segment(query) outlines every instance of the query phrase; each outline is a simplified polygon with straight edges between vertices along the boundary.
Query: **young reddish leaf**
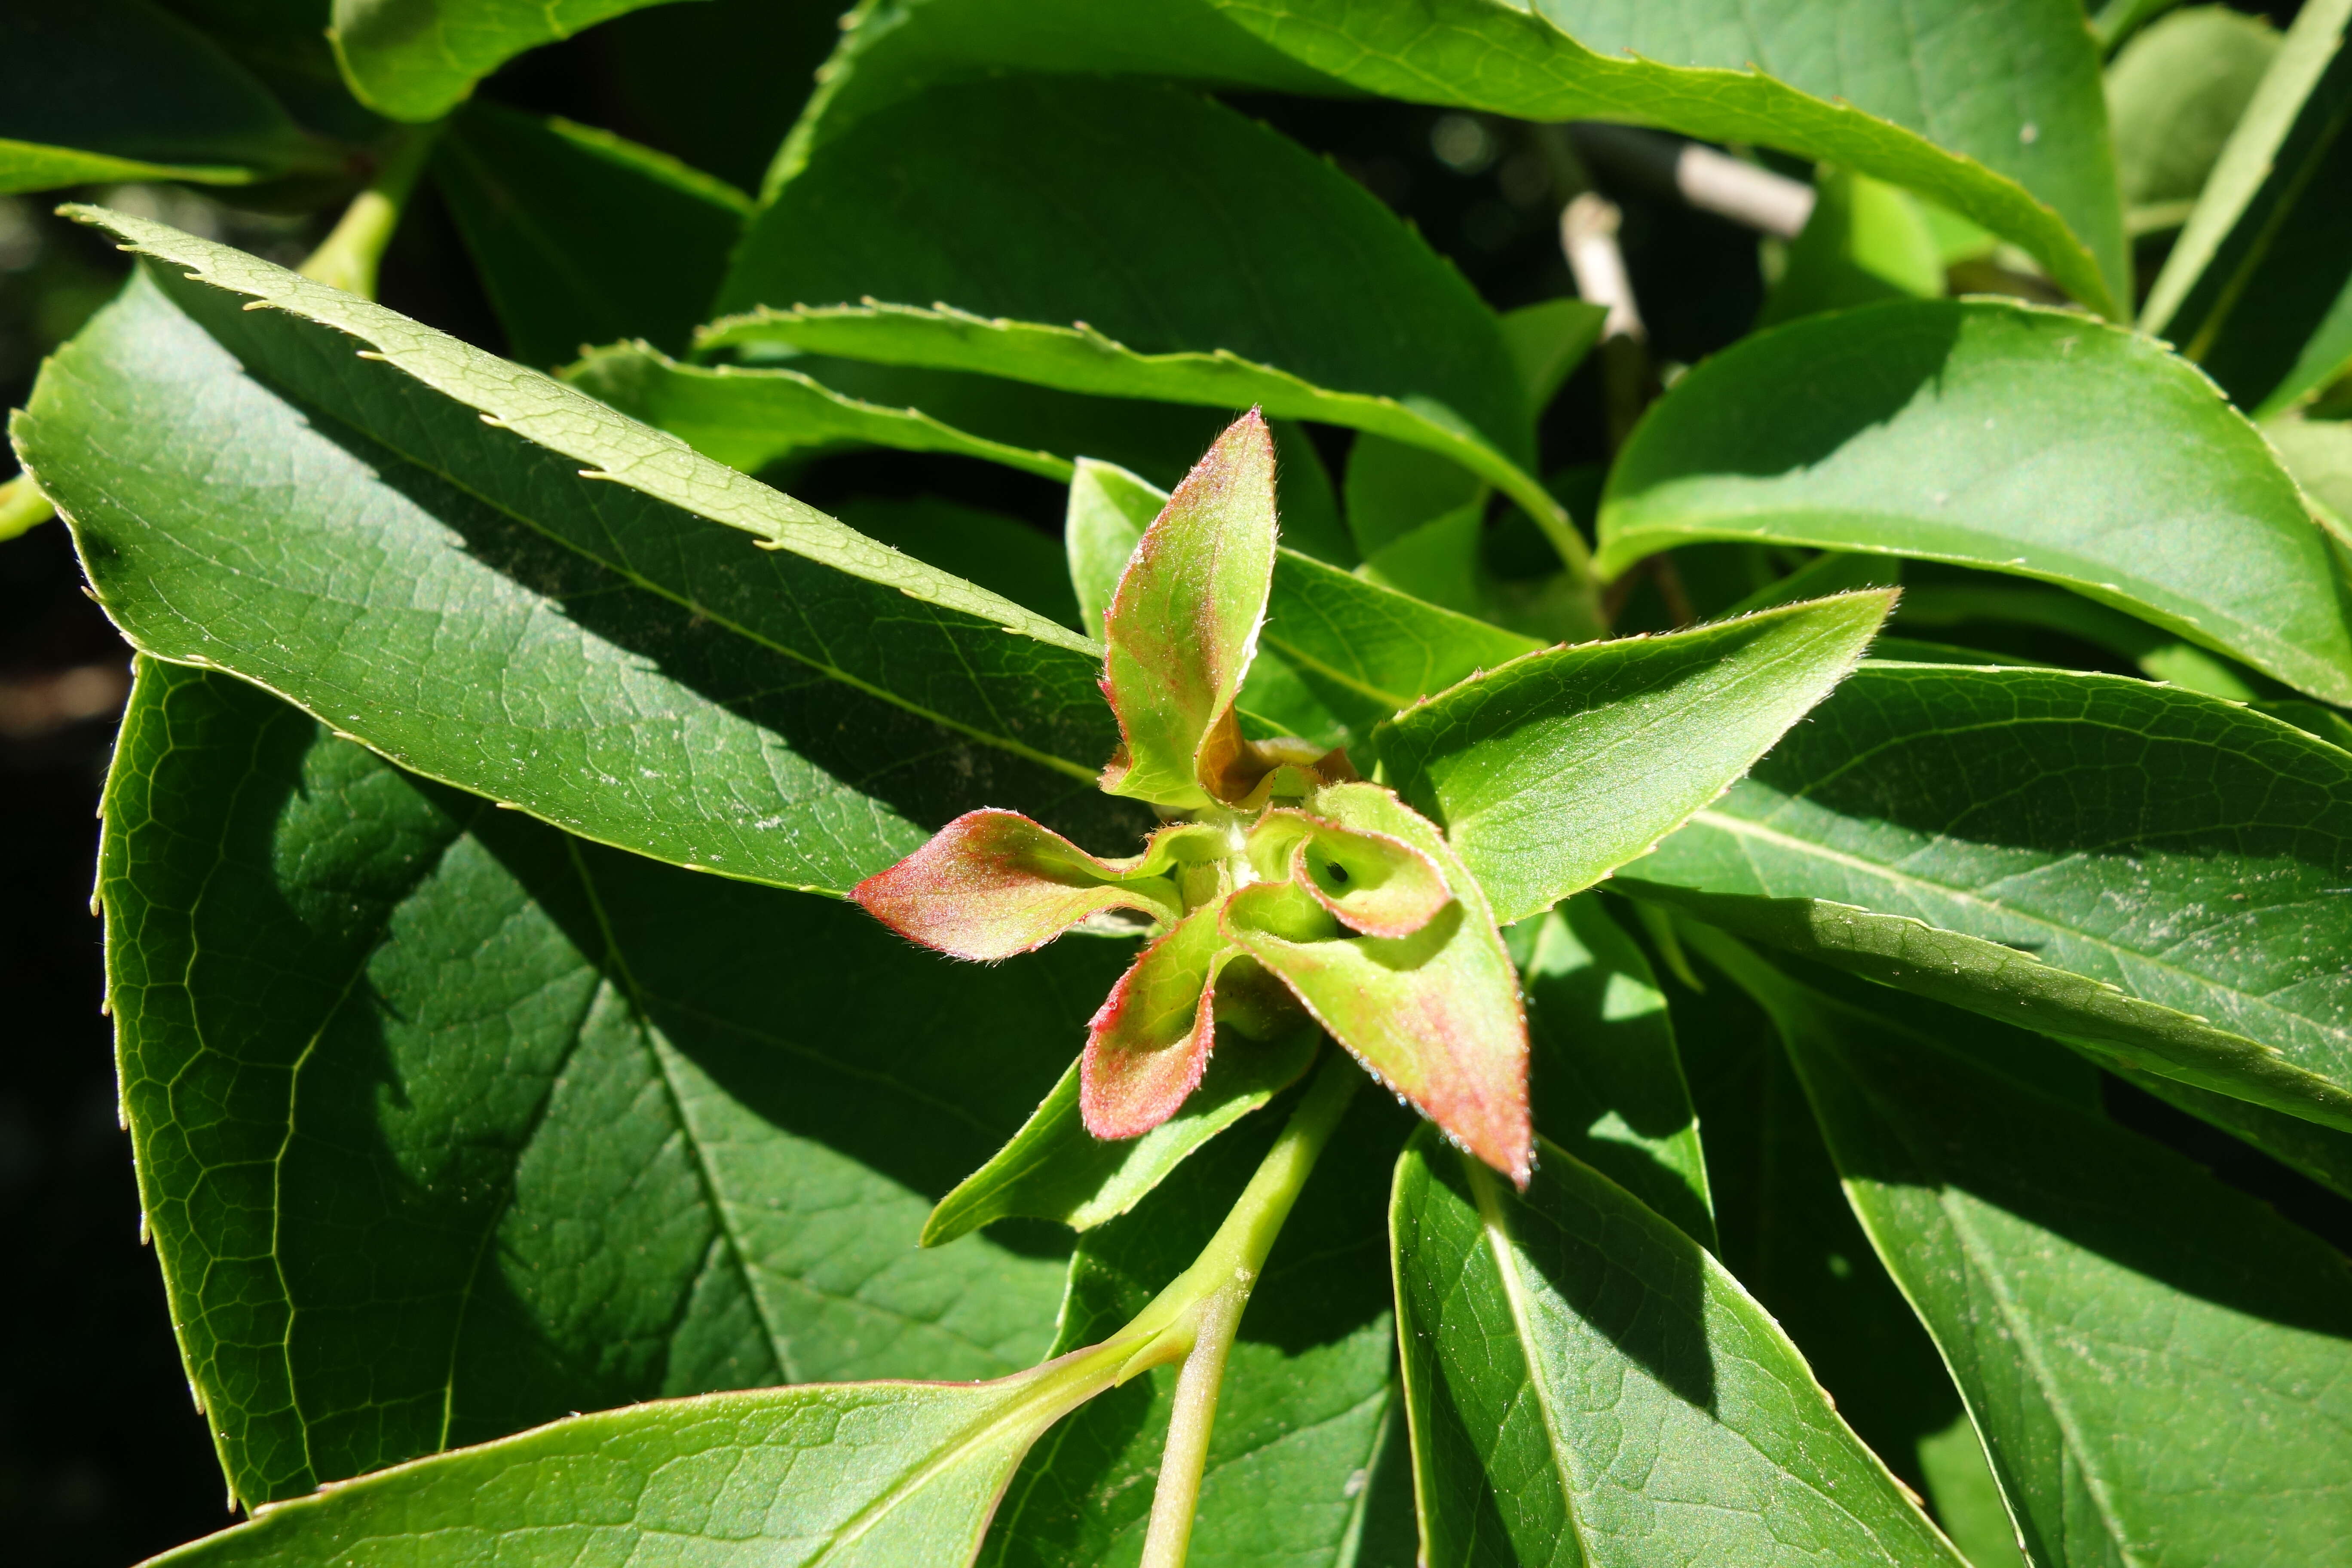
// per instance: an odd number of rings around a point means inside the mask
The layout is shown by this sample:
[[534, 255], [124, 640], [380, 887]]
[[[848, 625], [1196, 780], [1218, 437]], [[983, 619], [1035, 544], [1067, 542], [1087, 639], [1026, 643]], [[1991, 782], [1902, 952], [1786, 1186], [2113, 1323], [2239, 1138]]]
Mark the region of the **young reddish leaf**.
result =
[[1200, 1083], [1214, 1043], [1215, 984], [1218, 971], [1237, 953], [1220, 930], [1217, 908], [1208, 907], [1192, 913], [1147, 947], [1116, 985], [1092, 1021], [1081, 1064], [1081, 1110], [1087, 1130], [1098, 1139], [1139, 1137], [1171, 1118]]
[[982, 808], [954, 819], [912, 856], [859, 883], [851, 893], [856, 902], [899, 933], [928, 946], [971, 960], [997, 960], [1034, 950], [1095, 913], [1127, 908], [1167, 922], [1180, 918], [1182, 905], [1176, 886], [1166, 874], [1202, 831], [1188, 825], [1160, 830], [1143, 855], [1118, 860], [1094, 857], [1029, 818], [1010, 811]]
[[1524, 1188], [1530, 1173], [1531, 1135], [1527, 1090], [1528, 1037], [1515, 972], [1478, 885], [1452, 856], [1436, 828], [1377, 785], [1357, 784], [1327, 788], [1310, 803], [1310, 811], [1350, 828], [1393, 837], [1433, 861], [1454, 897], [1410, 936], [1388, 938], [1349, 934], [1302, 882], [1261, 882], [1240, 890], [1224, 906], [1223, 928], [1228, 939], [1281, 979], [1321, 1026], [1381, 1079], [1413, 1103], [1461, 1145]]
[[1207, 807], [1248, 750], [1236, 732], [1221, 731], [1251, 660], [1269, 590], [1276, 538], [1274, 446], [1264, 420], [1254, 409], [1229, 426], [1183, 480], [1135, 548], [1106, 616], [1105, 690], [1120, 725], [1124, 743], [1103, 775], [1104, 790], [1174, 809]]
[[1426, 925], [1452, 897], [1436, 862], [1399, 838], [1380, 832], [1343, 827], [1299, 809], [1277, 808], [1267, 812], [1252, 833], [1247, 850], [1254, 868], [1266, 879], [1295, 881], [1329, 912], [1358, 933], [1391, 938], [1404, 937]]

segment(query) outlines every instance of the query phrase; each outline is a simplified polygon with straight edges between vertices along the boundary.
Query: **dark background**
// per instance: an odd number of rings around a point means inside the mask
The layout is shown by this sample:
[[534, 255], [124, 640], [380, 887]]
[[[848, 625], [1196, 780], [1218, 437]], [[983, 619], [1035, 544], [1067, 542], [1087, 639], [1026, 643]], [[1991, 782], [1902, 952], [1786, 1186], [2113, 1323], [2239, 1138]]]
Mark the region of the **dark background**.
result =
[[[128, 650], [85, 595], [66, 533], [53, 522], [0, 548], [0, 990], [9, 1030], [0, 1058], [0, 1239], [9, 1258], [0, 1295], [0, 1539], [14, 1562], [114, 1568], [228, 1523], [224, 1488], [175, 1353], [159, 1273], [142, 1245], [128, 1138], [118, 1126], [99, 925], [90, 912], [99, 794], [127, 677]], [[726, 0], [650, 11], [519, 61], [484, 89], [502, 101], [612, 128], [751, 187], [835, 29], [831, 7]], [[1414, 222], [1499, 307], [1571, 292], [1553, 235], [1558, 195], [1521, 127], [1476, 121], [1477, 136], [1428, 109], [1252, 98], [1237, 105], [1324, 153]], [[1627, 209], [1623, 243], [1660, 359], [1693, 362], [1744, 331], [1762, 297], [1752, 235], [1633, 190], [1610, 189]], [[0, 407], [22, 405], [43, 356], [110, 294], [126, 265], [93, 233], [48, 216], [49, 198], [0, 199]], [[447, 218], [427, 195], [406, 219], [383, 268], [383, 302], [496, 351], [505, 345]], [[2211, 1131], [2110, 1079], [2110, 1109], [2352, 1250], [2352, 1208]], [[982, 465], [888, 454], [805, 476], [802, 491], [821, 503], [848, 489], [930, 489], [1057, 525], [1060, 492]], [[333, 215], [241, 213], [169, 189], [74, 192], [202, 231], [289, 264], [306, 252]], [[1571, 384], [1546, 423], [1546, 464], [1555, 468], [1600, 458], [1599, 394], [1589, 370]], [[706, 73], [664, 63], [710, 58], [713, 38], [766, 61], [768, 89], [732, 95], [714, 90]], [[2093, 668], [2112, 663], [2094, 649], [2042, 644], [2020, 651]], [[763, 48], [743, 50], [745, 30], [762, 35]]]

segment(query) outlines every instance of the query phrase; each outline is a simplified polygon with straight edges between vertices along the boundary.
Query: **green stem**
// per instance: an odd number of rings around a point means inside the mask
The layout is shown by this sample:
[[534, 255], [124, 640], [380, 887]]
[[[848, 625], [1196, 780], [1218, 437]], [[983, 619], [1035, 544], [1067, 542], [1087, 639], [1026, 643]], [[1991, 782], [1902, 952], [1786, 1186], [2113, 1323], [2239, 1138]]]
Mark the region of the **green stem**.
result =
[[301, 275], [366, 299], [374, 298], [381, 259], [425, 165], [439, 128], [436, 123], [407, 131], [387, 153], [371, 184], [355, 198], [328, 237], [299, 268]]
[[1268, 1254], [1303, 1186], [1363, 1077], [1348, 1055], [1334, 1048], [1234, 1208], [1191, 1268], [1168, 1287], [1117, 1339], [1142, 1338], [1121, 1376], [1182, 1356], [1171, 1419], [1139, 1568], [1181, 1568], [1187, 1550], [1224, 1367], [1244, 1308]]

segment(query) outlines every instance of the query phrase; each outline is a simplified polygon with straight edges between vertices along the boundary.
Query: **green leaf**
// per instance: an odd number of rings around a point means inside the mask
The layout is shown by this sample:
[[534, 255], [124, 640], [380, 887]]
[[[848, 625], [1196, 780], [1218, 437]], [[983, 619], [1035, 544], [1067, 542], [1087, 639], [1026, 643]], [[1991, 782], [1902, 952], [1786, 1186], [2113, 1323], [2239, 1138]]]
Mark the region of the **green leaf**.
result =
[[1787, 248], [1785, 269], [1769, 294], [1756, 321], [1759, 329], [1809, 314], [1908, 297], [1935, 298], [1945, 292], [1945, 268], [1939, 245], [1918, 202], [1899, 188], [1839, 169], [1823, 169], [1816, 182], [1816, 200], [1804, 228]]
[[2105, 91], [2116, 149], [2117, 171], [2128, 217], [2159, 205], [2176, 205], [2185, 216], [2279, 47], [2279, 34], [2266, 20], [2216, 5], [2191, 6], [2156, 22], [2125, 46], [2106, 72]]
[[1101, 780], [1104, 791], [1176, 809], [1202, 809], [1224, 797], [1214, 751], [1254, 653], [1265, 611], [1277, 531], [1274, 447], [1265, 421], [1252, 410], [1223, 433], [1176, 489], [1135, 547], [1105, 614], [1104, 690], [1118, 720], [1122, 745]]
[[1129, 1212], [1176, 1168], [1213, 1139], [1297, 1080], [1311, 1061], [1321, 1034], [1309, 1027], [1268, 1043], [1229, 1037], [1211, 1058], [1203, 1080], [1175, 1115], [1138, 1139], [1111, 1142], [1087, 1133], [1080, 1110], [1080, 1066], [1076, 1060], [1006, 1146], [940, 1200], [924, 1226], [921, 1245], [937, 1247], [1003, 1217], [1026, 1216], [1055, 1220], [1084, 1232]]
[[649, 1404], [562, 1421], [514, 1437], [426, 1460], [280, 1504], [252, 1521], [154, 1559], [157, 1568], [303, 1568], [357, 1553], [366, 1561], [425, 1551], [437, 1568], [572, 1568], [586, 1551], [725, 1559], [751, 1554], [777, 1568], [879, 1568], [971, 1563], [1003, 1490], [1031, 1445], [1056, 1418], [1112, 1381], [1130, 1347], [1107, 1346], [986, 1384], [882, 1383], [825, 1384]]
[[1074, 467], [1065, 517], [1064, 539], [1070, 576], [1087, 632], [1097, 637], [1119, 582], [1144, 533], [1169, 499], [1167, 493], [1117, 465], [1081, 458]]
[[[1540, 519], [1559, 510], [1524, 468], [1533, 456], [1531, 416], [1502, 327], [1458, 274], [1359, 184], [1272, 131], [1182, 89], [1066, 79], [1008, 79], [939, 89], [866, 117], [823, 146], [755, 219], [720, 301], [733, 315], [705, 331], [703, 349], [778, 342], [852, 358], [984, 373], [1097, 395], [1218, 405], [1358, 426], [1440, 452], [1511, 493]], [[1360, 301], [1382, 300], [1378, 325], [1369, 330]], [[874, 168], [896, 171], [887, 189], [876, 189]]]
[[570, 37], [590, 26], [665, 0], [334, 0], [330, 37], [350, 89], [365, 104], [392, 119], [420, 123], [439, 119], [469, 97], [477, 82], [514, 56]]
[[2352, 1198], [2352, 1134], [2242, 1100], [2108, 1059], [2101, 1064], [2110, 1072], [2183, 1110], [2225, 1131], [2332, 1191]]
[[1549, 405], [1568, 378], [1598, 342], [1608, 313], [1607, 309], [1579, 299], [1559, 297], [1504, 312], [1500, 321], [1506, 340], [1518, 370], [1530, 410], [1538, 414]]
[[14, 431], [21, 453], [72, 522], [101, 600], [141, 648], [174, 660], [212, 662], [279, 692], [413, 769], [521, 807], [586, 837], [736, 877], [841, 891], [915, 848], [938, 824], [979, 805], [1018, 807], [1102, 850], [1128, 851], [1144, 823], [1091, 788], [1117, 737], [1096, 689], [1097, 647], [1066, 628], [895, 552], [569, 389], [374, 306], [157, 225], [113, 216], [105, 221], [161, 259], [54, 361]]
[[190, 1375], [236, 1495], [250, 1505], [586, 1409], [706, 1391], [826, 1378], [999, 1376], [1041, 1351], [1061, 1272], [1050, 1258], [979, 1239], [941, 1254], [914, 1249], [928, 1208], [999, 1144], [1045, 1088], [1127, 955], [1123, 944], [1075, 941], [1000, 970], [918, 954], [855, 909], [695, 875], [595, 847], [397, 770], [268, 695], [222, 675], [142, 660], [109, 780], [99, 893], [107, 917], [109, 987], [142, 1197]]
[[[2344, 47], [2352, 0], [2316, 0], [2302, 8], [2215, 165], [2141, 312], [2141, 327], [2179, 344], [2187, 357], [2203, 365], [2240, 405], [2268, 416], [2326, 382], [2341, 364], [2308, 361], [2304, 352], [2315, 334], [2340, 343], [2345, 299], [2352, 290], [2352, 216], [2339, 195], [2352, 181], [2352, 140], [2343, 133], [2352, 109], [2352, 50]], [[2320, 331], [2334, 317], [2336, 332]]]
[[1407, 710], [1375, 734], [1385, 772], [1409, 804], [1444, 826], [1448, 839], [1507, 923], [1540, 910], [1638, 858], [1717, 796], [1851, 670], [1895, 598], [1889, 590], [1847, 594], [1680, 633], [1545, 650], [1464, 682]]
[[572, 361], [587, 344], [640, 336], [667, 349], [682, 349], [707, 311], [751, 205], [749, 196], [667, 156], [601, 130], [481, 103], [467, 106], [436, 143], [433, 171], [508, 338], [513, 357], [542, 368]]
[[1492, 1173], [1423, 1132], [1398, 1163], [1391, 1215], [1405, 1375], [1423, 1525], [1423, 1560], [1431, 1563], [1581, 1562], [1601, 1568], [1651, 1562], [1900, 1563], [1957, 1568], [1962, 1560], [1841, 1420], [1778, 1325], [1702, 1247], [1590, 1167], [1549, 1145], [1526, 1199], [1516, 1199]]
[[860, 497], [840, 503], [844, 521], [865, 535], [1018, 604], [1061, 626], [1077, 628], [1080, 618], [1060, 542], [1044, 531], [1016, 519], [931, 496], [903, 500]]
[[[1973, 581], [1926, 583], [1907, 588], [1895, 617], [1896, 626], [1916, 628], [1967, 629], [1981, 636], [1984, 623], [2057, 632], [2129, 659], [2148, 678], [2240, 701], [2252, 700], [2261, 689], [2281, 689], [2240, 664], [2188, 644], [2143, 621], [2075, 594], [2038, 585], [2007, 583], [1987, 576]], [[1964, 662], [2029, 667], [2041, 661], [2003, 655], [1987, 655]], [[2274, 447], [2285, 447], [2274, 427], [2264, 428]], [[1897, 660], [1913, 656], [1889, 650], [1881, 656]]]
[[1357, 736], [1420, 700], [1538, 649], [1543, 645], [1498, 626], [1425, 603], [1286, 549], [1277, 554], [1262, 647], [1273, 651]]
[[1742, 539], [1922, 557], [2050, 581], [2129, 613], [2329, 700], [2352, 700], [2352, 643], [2339, 577], [2324, 538], [2257, 429], [2216, 400], [2203, 376], [2144, 337], [2067, 313], [2003, 302], [1895, 302], [1798, 322], [1738, 344], [1691, 372], [1641, 425], [1612, 472], [1601, 511], [1600, 568], [1612, 574], [1656, 550], [1704, 539]]
[[1481, 889], [1436, 830], [1380, 785], [1354, 782], [1324, 788], [1307, 802], [1310, 813], [1339, 826], [1397, 840], [1436, 864], [1454, 900], [1402, 937], [1357, 935], [1297, 882], [1258, 881], [1240, 889], [1223, 905], [1223, 934], [1281, 981], [1316, 1021], [1384, 1085], [1430, 1117], [1461, 1145], [1524, 1186], [1531, 1154], [1527, 1089], [1528, 1038], [1516, 973]]
[[1489, 489], [1477, 475], [1424, 447], [1366, 433], [1358, 437], [1350, 447], [1342, 488], [1348, 526], [1358, 552], [1369, 560], [1385, 547], [1435, 519], [1481, 506]]
[[1303, 62], [1373, 94], [1541, 121], [1593, 119], [1655, 125], [1707, 140], [1763, 144], [1837, 164], [1922, 193], [2028, 249], [2071, 295], [2105, 314], [2116, 314], [2128, 278], [2095, 57], [2075, 5], [2051, 0], [1991, 10], [1948, 4], [1911, 9], [1873, 6], [1849, 27], [1820, 28], [1803, 11], [1758, 14], [1725, 0], [1699, 6], [1622, 8], [1560, 0], [1526, 10], [1480, 0], [1421, 0], [1370, 8], [1344, 0], [1206, 0], [1223, 15]]
[[1749, 940], [2062, 1039], [2108, 1068], [2195, 1086], [2345, 1130], [2352, 1130], [2352, 1089], [2260, 1040], [2217, 1026], [2201, 1016], [2140, 999], [2113, 984], [2052, 964], [2018, 947], [1931, 926], [1907, 915], [1883, 914], [1832, 901], [1714, 892], [1643, 880], [1646, 861], [1620, 880], [1624, 891], [1674, 906]]
[[[1262, 1563], [1290, 1568], [1411, 1568], [1412, 1483], [1391, 1460], [1404, 1445], [1393, 1383], [1396, 1341], [1383, 1226], [1384, 1176], [1412, 1122], [1383, 1095], [1360, 1093], [1324, 1153], [1252, 1292], [1221, 1389], [1189, 1559], [1198, 1568]], [[990, 1568], [1095, 1568], [1135, 1561], [1145, 1532], [1177, 1382], [1172, 1366], [1139, 1377], [1087, 1404], [1040, 1442], [1009, 1488], [981, 1561]], [[1231, 1205], [1278, 1122], [1271, 1115], [1254, 1118], [1211, 1145], [1128, 1215], [1083, 1236], [1073, 1257], [1056, 1350], [1099, 1339], [1130, 1319], [1189, 1264]], [[1369, 1539], [1399, 1510], [1407, 1539], [1402, 1559], [1381, 1558]]]
[[1616, 923], [1596, 892], [1570, 899], [1537, 921], [1522, 969], [1530, 1037], [1530, 1093], [1533, 1119], [1540, 1135], [1610, 1177], [1712, 1251], [1717, 1241], [1706, 1163], [1667, 1004], [1641, 950]]
[[2333, 514], [2336, 537], [2352, 542], [2352, 421], [2306, 417], [2292, 413], [2269, 419], [2262, 428], [2284, 465], [2310, 499]]
[[1786, 921], [1787, 937], [1873, 974], [2053, 1032], [2092, 1040], [2147, 1068], [2344, 1128], [2352, 1080], [2352, 980], [2331, 957], [2351, 943], [2352, 850], [2339, 830], [2352, 799], [2352, 755], [2233, 703], [2118, 677], [2060, 671], [1867, 663], [1722, 799], [1624, 874], [1642, 882], [1760, 900], [1816, 900], [1919, 921], [1933, 931], [1822, 909], [1757, 912], [1752, 930]]
[[2288, 1560], [2320, 1560], [2338, 1547], [2352, 1480], [2352, 1276], [2342, 1255], [2169, 1152], [1970, 1058], [1971, 1025], [1953, 1018], [1943, 1027], [1878, 1005], [1874, 987], [1829, 995], [1792, 984], [1752, 963], [1748, 983], [1783, 1028], [1858, 1215], [1951, 1365], [2034, 1561], [2042, 1563], [2212, 1561], [2254, 1540]]
[[267, 89], [204, 33], [143, 0], [12, 0], [0, 22], [0, 195], [113, 181], [173, 180], [238, 185], [305, 165], [330, 164], [325, 150], [310, 142]]
[[[1802, 1089], [1769, 1019], [1731, 979], [1699, 959], [1692, 973], [1706, 988], [1675, 987], [1672, 1008], [1703, 1126], [1723, 1243], [1717, 1255], [1796, 1344], [1846, 1424], [1901, 1479], [1927, 1496], [1937, 1522], [1978, 1568], [2024, 1568], [1994, 1478], [1935, 1345], [1877, 1258], [1848, 1205]], [[2072, 1070], [2087, 1102], [2096, 1103], [2096, 1072], [2087, 1063], [2038, 1041], [2027, 1042], [2040, 1060]]]

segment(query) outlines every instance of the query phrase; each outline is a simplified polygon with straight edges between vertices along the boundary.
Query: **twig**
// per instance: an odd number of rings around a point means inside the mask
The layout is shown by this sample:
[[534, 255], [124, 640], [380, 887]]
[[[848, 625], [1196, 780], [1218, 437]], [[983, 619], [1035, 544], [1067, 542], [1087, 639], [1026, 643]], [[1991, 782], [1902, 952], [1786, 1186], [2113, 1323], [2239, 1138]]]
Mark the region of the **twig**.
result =
[[1575, 143], [1587, 157], [1627, 182], [1662, 195], [1674, 195], [1693, 207], [1765, 234], [1791, 239], [1804, 227], [1815, 202], [1813, 186], [1737, 158], [1711, 147], [1624, 126], [1583, 121], [1572, 128]]

